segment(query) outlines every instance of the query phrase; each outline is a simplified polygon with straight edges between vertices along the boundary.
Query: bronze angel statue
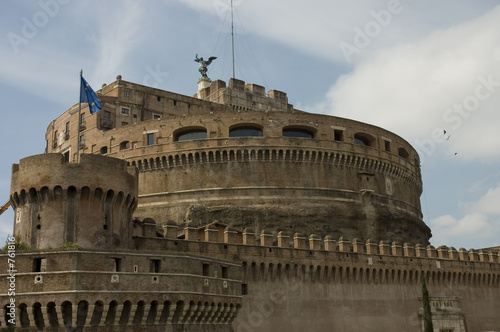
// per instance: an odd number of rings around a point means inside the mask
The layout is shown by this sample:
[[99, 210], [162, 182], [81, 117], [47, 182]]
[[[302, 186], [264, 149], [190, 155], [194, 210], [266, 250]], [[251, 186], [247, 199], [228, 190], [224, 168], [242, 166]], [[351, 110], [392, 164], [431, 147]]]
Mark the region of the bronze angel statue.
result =
[[207, 73], [208, 68], [207, 70], [208, 65], [210, 65], [212, 61], [216, 59], [218, 57], [213, 56], [209, 57], [209, 59], [208, 60], [204, 60], [203, 57], [198, 58], [198, 54], [197, 53], [194, 61], [199, 63], [200, 65], [199, 70], [200, 74], [201, 72], [202, 78], [208, 78]]

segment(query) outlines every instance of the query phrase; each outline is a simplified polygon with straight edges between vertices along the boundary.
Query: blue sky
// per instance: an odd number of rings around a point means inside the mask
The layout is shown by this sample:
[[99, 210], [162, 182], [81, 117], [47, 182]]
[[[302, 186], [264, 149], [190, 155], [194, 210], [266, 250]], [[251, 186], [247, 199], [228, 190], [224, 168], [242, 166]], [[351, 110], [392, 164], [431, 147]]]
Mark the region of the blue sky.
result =
[[[424, 220], [433, 230], [432, 244], [468, 248], [479, 248], [500, 245], [500, 91], [500, 1], [365, 0], [353, 1], [323, 0], [233, 0], [235, 10], [236, 78], [286, 92], [290, 102], [298, 109], [356, 119], [386, 128], [403, 137], [419, 150], [422, 161], [424, 192], [421, 198]], [[198, 64], [194, 62], [195, 54], [219, 57], [209, 68], [210, 78], [227, 80], [231, 75], [231, 58], [229, 0], [145, 0], [141, 1], [5, 0], [0, 3], [0, 99], [2, 103], [0, 178], [0, 205], [9, 198], [11, 165], [24, 157], [44, 152], [45, 144], [44, 135], [49, 122], [78, 101], [80, 68], [91, 86], [96, 89], [122, 75], [123, 79], [191, 96], [197, 90]], [[0, 215], [0, 239], [12, 232], [13, 210]]]

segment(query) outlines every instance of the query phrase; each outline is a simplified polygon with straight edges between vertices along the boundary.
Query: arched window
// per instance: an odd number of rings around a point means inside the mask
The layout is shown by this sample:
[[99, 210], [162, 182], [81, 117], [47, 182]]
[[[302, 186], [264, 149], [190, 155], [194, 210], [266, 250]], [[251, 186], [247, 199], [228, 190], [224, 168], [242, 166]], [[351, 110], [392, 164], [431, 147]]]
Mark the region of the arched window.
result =
[[190, 128], [188, 129], [184, 128], [179, 130], [174, 133], [174, 141], [186, 141], [191, 140], [206, 139], [207, 137], [207, 130], [204, 128]]
[[130, 147], [130, 142], [128, 141], [124, 141], [120, 143], [120, 145], [119, 149], [122, 150], [129, 149]]
[[314, 138], [314, 130], [306, 128], [289, 127], [285, 127], [282, 131], [282, 136], [285, 137], [310, 138]]
[[399, 147], [398, 152], [399, 157], [404, 158], [402, 159], [408, 160], [409, 156], [409, 155], [408, 151], [404, 148], [400, 148]]
[[373, 147], [375, 143], [375, 138], [372, 136], [368, 134], [364, 133], [356, 133], [354, 136], [354, 144], [358, 145], [363, 146]]
[[230, 137], [262, 137], [263, 135], [262, 129], [256, 126], [248, 125], [244, 125], [246, 126], [241, 126], [230, 128], [229, 138]]

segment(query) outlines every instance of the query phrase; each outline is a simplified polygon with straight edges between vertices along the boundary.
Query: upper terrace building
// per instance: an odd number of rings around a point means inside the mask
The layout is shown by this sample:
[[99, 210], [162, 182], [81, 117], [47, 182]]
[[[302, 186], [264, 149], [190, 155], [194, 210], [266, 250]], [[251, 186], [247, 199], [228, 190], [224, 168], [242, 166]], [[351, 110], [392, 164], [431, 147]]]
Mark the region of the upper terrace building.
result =
[[[219, 80], [212, 82], [202, 81], [194, 98], [125, 81], [119, 75], [116, 81], [103, 87], [98, 93], [103, 105], [102, 111], [92, 116], [86, 108], [78, 120], [78, 103], [50, 123], [46, 131], [47, 151], [62, 153], [68, 161], [75, 161], [77, 143], [81, 153], [99, 154], [123, 159], [139, 168], [139, 204], [135, 216], [154, 218], [159, 224], [171, 219], [180, 225], [190, 222], [199, 226], [218, 220], [234, 227], [251, 227], [258, 231], [264, 229], [276, 231], [289, 230], [354, 238], [408, 242], [409, 236], [421, 243], [428, 243], [431, 230], [423, 223], [420, 207], [422, 188], [419, 157], [414, 148], [399, 136], [381, 128], [360, 122], [337, 117], [307, 113], [293, 108], [284, 92], [270, 90], [267, 95], [264, 87], [231, 78], [228, 85]], [[76, 132], [80, 120], [80, 133]]]
[[116, 81], [103, 87], [98, 93], [103, 105], [102, 111], [92, 116], [86, 108], [78, 120], [78, 103], [49, 124], [46, 135], [48, 153], [63, 153], [67, 161], [75, 161], [77, 144], [81, 153], [99, 154], [123, 159], [139, 168], [139, 201], [136, 217], [153, 217], [160, 224], [170, 219], [181, 225], [190, 222], [199, 226], [218, 220], [233, 227], [251, 227], [259, 231], [263, 229], [276, 231], [287, 230], [364, 239], [371, 239], [407, 242], [411, 234], [412, 241], [427, 243], [431, 235], [428, 227], [423, 223], [420, 205], [422, 186], [419, 157], [414, 148], [398, 135], [372, 125], [343, 118], [309, 113], [294, 109], [284, 92], [273, 90], [266, 92], [264, 87], [234, 79], [228, 82], [200, 80], [198, 92], [193, 98], [125, 81], [119, 75]]

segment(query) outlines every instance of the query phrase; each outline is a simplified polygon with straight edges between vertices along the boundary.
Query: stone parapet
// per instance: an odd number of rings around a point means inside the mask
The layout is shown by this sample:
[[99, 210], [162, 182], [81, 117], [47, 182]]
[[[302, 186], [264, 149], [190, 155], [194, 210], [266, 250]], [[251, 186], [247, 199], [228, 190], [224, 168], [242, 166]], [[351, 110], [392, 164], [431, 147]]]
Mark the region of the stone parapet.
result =
[[[468, 250], [461, 248], [458, 252], [454, 247], [440, 246], [437, 249], [431, 245], [426, 246], [419, 244], [411, 245], [407, 243], [401, 245], [395, 241], [391, 244], [386, 241], [373, 242], [372, 240], [368, 240], [364, 243], [356, 238], [351, 241], [342, 236], [336, 241], [332, 236], [328, 235], [322, 238], [315, 234], [307, 236], [300, 233], [295, 233], [292, 239], [293, 244], [290, 248], [290, 238], [285, 231], [281, 231], [276, 234], [270, 231], [262, 230], [257, 241], [254, 231], [250, 229], [245, 229], [242, 231], [243, 237], [232, 236], [228, 234], [238, 234], [238, 229], [227, 227], [224, 231], [225, 237], [224, 243], [230, 243], [236, 245], [242, 245], [252, 247], [272, 247], [281, 248], [289, 250], [310, 250], [311, 254], [322, 252], [340, 252], [367, 255], [381, 255], [389, 257], [403, 257], [429, 259], [447, 261], [460, 261], [484, 263], [500, 263], [500, 251], [484, 250], [486, 249], [478, 250], [472, 249]], [[209, 227], [214, 234], [217, 230], [213, 225], [206, 225], [205, 232]], [[171, 233], [178, 233], [174, 229], [176, 225], [170, 224]], [[217, 239], [216, 235], [212, 234], [210, 239]], [[143, 224], [143, 227], [148, 227], [149, 223]], [[147, 245], [143, 244], [146, 250]]]

